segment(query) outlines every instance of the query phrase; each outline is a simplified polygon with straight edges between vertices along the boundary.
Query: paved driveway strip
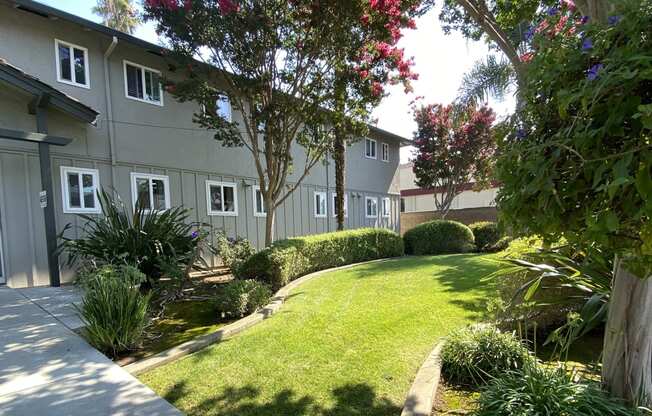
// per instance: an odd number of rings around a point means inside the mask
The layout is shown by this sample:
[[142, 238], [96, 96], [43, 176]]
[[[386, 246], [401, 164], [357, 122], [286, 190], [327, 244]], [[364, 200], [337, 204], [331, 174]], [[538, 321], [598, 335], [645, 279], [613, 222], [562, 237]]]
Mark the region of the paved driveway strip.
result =
[[0, 286], [0, 415], [46, 415], [50, 416], [105, 415], [145, 415], [178, 416], [180, 412], [131, 375], [93, 348], [56, 318], [16, 290]]

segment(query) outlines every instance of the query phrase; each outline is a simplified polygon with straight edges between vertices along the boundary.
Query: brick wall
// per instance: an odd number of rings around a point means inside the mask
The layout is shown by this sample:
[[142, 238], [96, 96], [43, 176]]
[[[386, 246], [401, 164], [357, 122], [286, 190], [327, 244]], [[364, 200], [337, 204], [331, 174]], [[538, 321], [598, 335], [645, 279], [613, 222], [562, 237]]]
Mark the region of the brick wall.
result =
[[[471, 208], [455, 210], [450, 210], [445, 219], [458, 221], [468, 225], [469, 224], [480, 221], [497, 221], [497, 209], [494, 207], [483, 207], [479, 208]], [[407, 231], [417, 225], [439, 217], [438, 212], [434, 211], [429, 211], [425, 212], [405, 212], [400, 214], [400, 230], [402, 235]]]

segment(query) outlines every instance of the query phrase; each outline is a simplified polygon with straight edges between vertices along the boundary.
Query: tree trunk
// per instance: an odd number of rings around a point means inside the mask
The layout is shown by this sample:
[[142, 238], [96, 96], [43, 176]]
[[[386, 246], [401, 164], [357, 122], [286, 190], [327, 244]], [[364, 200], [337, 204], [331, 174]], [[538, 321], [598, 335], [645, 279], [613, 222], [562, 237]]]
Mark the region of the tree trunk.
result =
[[612, 394], [633, 404], [647, 406], [652, 405], [652, 278], [642, 279], [624, 269], [622, 261], [616, 257], [607, 324], [604, 340], [602, 378], [603, 383]]
[[269, 246], [273, 243], [274, 239], [274, 226], [275, 212], [274, 203], [271, 199], [265, 198], [264, 202], [266, 214], [265, 242], [265, 247]]
[[338, 130], [335, 134], [335, 140], [333, 157], [335, 162], [335, 171], [336, 193], [335, 206], [337, 221], [337, 230], [340, 231], [344, 230], [344, 205], [345, 201], [344, 199], [345, 177], [345, 143], [344, 132]]

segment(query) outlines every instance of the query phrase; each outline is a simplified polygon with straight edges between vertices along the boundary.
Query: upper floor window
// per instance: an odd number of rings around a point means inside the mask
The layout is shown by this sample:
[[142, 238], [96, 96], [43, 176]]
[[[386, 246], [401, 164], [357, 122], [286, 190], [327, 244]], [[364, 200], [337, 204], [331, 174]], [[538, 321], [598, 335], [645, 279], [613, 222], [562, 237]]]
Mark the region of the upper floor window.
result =
[[[344, 192], [344, 197], [343, 206], [344, 204], [343, 211], [344, 217], [348, 217], [348, 194]], [[332, 193], [332, 208], [333, 216], [335, 217], [337, 216], [336, 201], [336, 193]]]
[[55, 49], [56, 61], [57, 81], [68, 84], [86, 88], [90, 88], [89, 66], [88, 57], [88, 49], [83, 47], [55, 39]]
[[63, 209], [64, 213], [100, 213], [101, 211], [97, 195], [97, 191], [99, 188], [99, 171], [95, 169], [90, 169], [69, 167], [61, 166], [62, 193], [63, 197]]
[[160, 71], [145, 67], [128, 61], [124, 61], [125, 93], [128, 98], [162, 106], [163, 102], [162, 91], [160, 79]]
[[377, 143], [375, 139], [366, 138], [365, 141], [365, 156], [366, 158], [375, 159], [377, 158], [376, 153], [376, 147]]
[[390, 198], [383, 198], [382, 201], [382, 216], [385, 217], [390, 217], [391, 211]]
[[131, 173], [132, 193], [134, 207], [139, 202], [145, 211], [162, 211], [170, 209], [171, 206], [170, 201], [169, 180], [168, 176], [139, 173]]
[[406, 211], [406, 207], [405, 198], [401, 198], [400, 201], [400, 212], [404, 212]]
[[221, 93], [217, 96], [216, 103], [216, 111], [217, 115], [221, 117], [230, 123], [232, 120], [232, 109], [229, 97], [225, 93]]
[[377, 207], [378, 203], [378, 199], [374, 197], [366, 197], [365, 199], [366, 213], [366, 217], [369, 218], [376, 218], [378, 215], [378, 211]]
[[381, 153], [382, 161], [387, 162], [389, 161], [389, 144], [385, 143], [382, 143], [381, 146]]
[[254, 208], [254, 216], [262, 217], [266, 216], [266, 212], [263, 195], [260, 186], [253, 186]]
[[212, 181], [206, 181], [207, 201], [207, 209], [208, 215], [224, 215], [237, 216], [237, 187], [235, 183], [231, 183]]
[[327, 207], [326, 192], [314, 192], [314, 215], [318, 218], [322, 218], [327, 216]]

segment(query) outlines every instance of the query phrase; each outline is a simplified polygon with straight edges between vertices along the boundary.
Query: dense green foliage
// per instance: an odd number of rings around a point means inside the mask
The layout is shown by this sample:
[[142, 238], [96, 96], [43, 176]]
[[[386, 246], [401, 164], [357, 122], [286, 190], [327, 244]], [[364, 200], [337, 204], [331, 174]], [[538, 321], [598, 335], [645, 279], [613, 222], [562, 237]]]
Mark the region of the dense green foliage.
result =
[[364, 228], [353, 230], [321, 234], [278, 241], [271, 246], [257, 253], [248, 259], [236, 272], [237, 277], [244, 279], [257, 279], [266, 282], [276, 289], [301, 276], [312, 272], [329, 268], [376, 259], [403, 256], [403, 242], [397, 234], [386, 229], [378, 228]]
[[139, 285], [145, 281], [145, 276], [134, 268], [129, 266], [119, 266], [105, 265], [93, 272], [89, 272], [81, 279], [84, 290], [81, 306], [75, 305], [81, 318], [85, 325], [84, 336], [94, 347], [110, 356], [115, 357], [120, 353], [134, 348], [138, 345], [148, 320], [147, 312], [150, 295], [141, 295]]
[[216, 240], [214, 245], [221, 260], [224, 265], [233, 271], [238, 269], [243, 263], [256, 253], [255, 247], [245, 238], [240, 238], [232, 239], [228, 238], [224, 232], [218, 232], [216, 235]]
[[453, 253], [463, 253], [473, 251], [475, 248], [473, 232], [465, 225], [458, 222], [446, 220], [434, 220], [416, 226], [405, 233], [403, 238], [405, 242], [405, 250], [407, 254], [419, 255]]
[[532, 359], [523, 343], [511, 333], [504, 333], [492, 326], [484, 325], [468, 327], [454, 331], [448, 336], [441, 353], [442, 367], [442, 372], [448, 383], [476, 386], [481, 385], [509, 370], [521, 369]]
[[216, 299], [216, 305], [219, 313], [225, 316], [239, 318], [252, 313], [256, 311], [267, 304], [272, 296], [272, 292], [267, 285], [255, 280], [235, 280], [225, 285], [223, 291], [219, 293]]
[[121, 263], [135, 265], [151, 282], [161, 277], [163, 264], [187, 263], [196, 260], [196, 253], [205, 233], [193, 231], [199, 225], [189, 222], [189, 210], [179, 207], [163, 211], [150, 211], [139, 201], [133, 213], [120, 198], [115, 198], [103, 190], [98, 194], [103, 216], [91, 215], [79, 215], [85, 223], [79, 233], [82, 237], [77, 239], [64, 237], [66, 232], [70, 227], [68, 223], [60, 237], [62, 241], [60, 249], [68, 254], [69, 264], [81, 261], [96, 264], [110, 264]]
[[588, 382], [578, 382], [574, 379], [575, 375], [568, 372], [566, 368], [550, 368], [540, 365], [528, 365], [521, 371], [510, 371], [490, 382], [481, 394], [478, 400], [479, 409], [473, 413], [477, 416], [524, 416], [529, 415], [552, 416], [602, 416], [606, 415], [621, 416], [637, 415], [641, 413], [627, 407], [621, 402], [608, 396], [596, 383]]
[[545, 15], [534, 38], [530, 61], [527, 66], [527, 79], [521, 90], [523, 101], [513, 133], [504, 140], [496, 174], [502, 185], [497, 200], [504, 218], [517, 232], [539, 234], [553, 241], [564, 236], [570, 242], [585, 246], [594, 245], [613, 250], [625, 259], [627, 268], [642, 277], [652, 272], [652, 171], [652, 16], [652, 5], [648, 2], [626, 0], [617, 3], [607, 23], [592, 19], [587, 23], [580, 16], [565, 9]]
[[491, 251], [501, 238], [502, 234], [499, 229], [497, 224], [495, 222], [483, 221], [470, 224], [469, 226], [474, 236], [476, 248], [480, 251]]

